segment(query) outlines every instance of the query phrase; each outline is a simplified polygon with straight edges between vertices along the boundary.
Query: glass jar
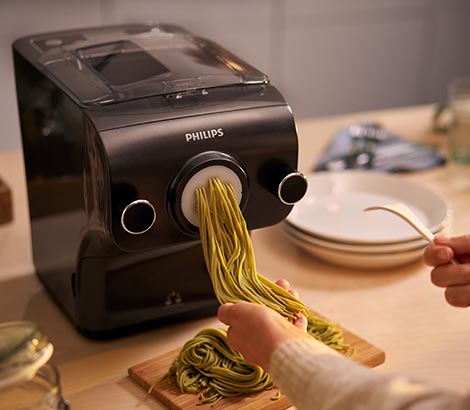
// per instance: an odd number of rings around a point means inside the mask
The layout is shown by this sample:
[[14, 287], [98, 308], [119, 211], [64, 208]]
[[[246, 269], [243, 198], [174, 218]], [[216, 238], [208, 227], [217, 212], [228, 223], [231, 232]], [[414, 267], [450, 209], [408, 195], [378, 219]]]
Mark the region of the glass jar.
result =
[[65, 410], [69, 409], [68, 403], [63, 400], [60, 385], [59, 374], [56, 368], [48, 362], [53, 352], [53, 347], [45, 334], [35, 323], [26, 321], [0, 323], [0, 410]]
[[466, 191], [470, 190], [470, 77], [455, 78], [449, 83], [448, 90], [448, 103], [450, 110], [452, 121], [448, 131], [448, 142], [449, 164], [452, 174], [449, 183], [459, 191]]

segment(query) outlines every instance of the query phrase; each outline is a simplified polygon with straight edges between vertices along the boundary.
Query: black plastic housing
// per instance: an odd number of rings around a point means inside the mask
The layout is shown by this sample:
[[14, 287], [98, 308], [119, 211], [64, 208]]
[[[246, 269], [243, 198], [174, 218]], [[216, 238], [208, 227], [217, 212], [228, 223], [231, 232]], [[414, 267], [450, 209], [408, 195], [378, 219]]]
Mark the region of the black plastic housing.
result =
[[[170, 92], [151, 92], [162, 85], [154, 85], [152, 77], [140, 82], [131, 76], [134, 83], [116, 86], [103, 79], [103, 85], [112, 90], [114, 101], [104, 99], [86, 100], [82, 97], [91, 93], [89, 89], [80, 89], [81, 83], [74, 83], [73, 67], [69, 67], [69, 55], [79, 56], [80, 50], [99, 45], [99, 33], [107, 32], [107, 46], [115, 34], [116, 42], [131, 42], [134, 37], [156, 29], [142, 24], [60, 32], [27, 37], [16, 41], [13, 46], [16, 82], [28, 192], [34, 263], [39, 277], [82, 334], [93, 337], [107, 337], [141, 328], [215, 313], [217, 304], [203, 258], [197, 228], [186, 221], [179, 211], [180, 188], [189, 164], [200, 154], [215, 153], [215, 165], [218, 158], [231, 160], [243, 182], [243, 213], [250, 230], [276, 224], [287, 216], [292, 207], [282, 203], [271, 188], [280, 167], [296, 168], [298, 147], [295, 123], [290, 108], [264, 75], [246, 64], [252, 75], [238, 82], [223, 84], [199, 78], [183, 90], [180, 79], [171, 86], [171, 69], [164, 77]], [[143, 198], [156, 210], [156, 220], [143, 234], [133, 235], [122, 227], [122, 212], [129, 204]], [[158, 28], [161, 42], [167, 36], [199, 45], [202, 40], [172, 26], [162, 26]], [[225, 65], [230, 56], [243, 69], [242, 62], [209, 42], [212, 60], [206, 62], [198, 55], [197, 66], [214, 65], [212, 59], [220, 54]], [[69, 78], [52, 70], [52, 59], [62, 55]], [[136, 70], [135, 66], [127, 65], [120, 61], [123, 70]], [[192, 57], [181, 53], [178, 63]], [[113, 76], [113, 82], [124, 81]], [[126, 43], [124, 51], [133, 47]], [[75, 69], [81, 76], [79, 64]]]

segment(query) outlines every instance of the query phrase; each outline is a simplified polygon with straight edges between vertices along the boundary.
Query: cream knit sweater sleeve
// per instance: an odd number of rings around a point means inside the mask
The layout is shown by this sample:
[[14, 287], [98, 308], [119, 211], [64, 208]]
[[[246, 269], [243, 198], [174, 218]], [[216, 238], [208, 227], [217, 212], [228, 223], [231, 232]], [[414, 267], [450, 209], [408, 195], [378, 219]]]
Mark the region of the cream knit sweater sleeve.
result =
[[270, 371], [274, 382], [299, 410], [470, 410], [470, 391], [465, 395], [461, 395], [428, 386], [401, 375], [384, 375], [342, 357], [332, 350], [313, 339], [303, 339], [291, 340], [280, 345], [271, 356]]

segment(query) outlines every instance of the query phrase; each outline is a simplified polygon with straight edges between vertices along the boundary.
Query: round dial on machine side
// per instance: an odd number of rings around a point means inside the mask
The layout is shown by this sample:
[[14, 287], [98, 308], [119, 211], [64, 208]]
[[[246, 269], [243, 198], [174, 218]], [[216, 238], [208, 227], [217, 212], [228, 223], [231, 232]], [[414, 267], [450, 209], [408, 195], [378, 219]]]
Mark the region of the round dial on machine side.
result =
[[121, 215], [121, 225], [126, 232], [135, 235], [142, 234], [148, 231], [154, 224], [156, 220], [156, 211], [152, 204], [148, 201], [143, 199], [139, 199], [132, 202], [126, 206]]
[[286, 167], [283, 169], [282, 176], [277, 188], [277, 195], [281, 202], [287, 205], [292, 205], [296, 203], [303, 198], [306, 192], [308, 184], [305, 175], [300, 172]]

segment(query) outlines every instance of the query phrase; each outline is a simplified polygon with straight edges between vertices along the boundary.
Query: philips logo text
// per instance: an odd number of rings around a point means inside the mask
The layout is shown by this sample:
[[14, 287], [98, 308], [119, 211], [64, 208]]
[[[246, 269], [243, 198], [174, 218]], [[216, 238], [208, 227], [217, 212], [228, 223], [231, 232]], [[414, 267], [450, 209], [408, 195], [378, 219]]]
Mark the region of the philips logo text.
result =
[[187, 133], [185, 135], [186, 142], [201, 141], [201, 140], [210, 139], [218, 137], [222, 137], [224, 136], [224, 132], [222, 128], [217, 128], [219, 129], [212, 129]]

